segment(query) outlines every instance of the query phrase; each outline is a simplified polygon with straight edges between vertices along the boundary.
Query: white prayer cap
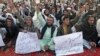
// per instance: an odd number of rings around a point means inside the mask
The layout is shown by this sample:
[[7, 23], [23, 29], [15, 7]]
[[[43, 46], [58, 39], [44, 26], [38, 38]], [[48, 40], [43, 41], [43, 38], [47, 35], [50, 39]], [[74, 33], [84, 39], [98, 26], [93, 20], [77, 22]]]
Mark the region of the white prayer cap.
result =
[[69, 8], [68, 6], [67, 10], [71, 10], [70, 6]]
[[40, 0], [35, 0], [36, 4], [39, 4], [40, 2]]
[[42, 9], [42, 13], [43, 15], [46, 9]]
[[93, 11], [96, 9], [89, 9]]
[[60, 3], [57, 3], [57, 5], [60, 5]]
[[13, 19], [13, 15], [10, 13], [6, 13], [7, 18], [9, 16], [11, 16]]
[[100, 4], [97, 5], [100, 6]]
[[74, 7], [76, 4], [77, 3], [73, 3]]
[[32, 17], [30, 16], [25, 16], [24, 20], [25, 18], [25, 20], [32, 19]]
[[67, 4], [64, 4], [64, 6], [67, 6]]

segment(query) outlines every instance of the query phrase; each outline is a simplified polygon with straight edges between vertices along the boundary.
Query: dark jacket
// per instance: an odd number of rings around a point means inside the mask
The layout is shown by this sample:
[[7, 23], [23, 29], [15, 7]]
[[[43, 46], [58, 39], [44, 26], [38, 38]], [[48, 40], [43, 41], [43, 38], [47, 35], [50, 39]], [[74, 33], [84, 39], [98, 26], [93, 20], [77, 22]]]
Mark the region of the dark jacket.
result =
[[[98, 37], [97, 36], [97, 32], [96, 27], [94, 22], [94, 25], [89, 25], [88, 21], [88, 17], [82, 25], [80, 25], [80, 31], [84, 32], [83, 33], [83, 39], [84, 39], [90, 42], [93, 41], [91, 42], [96, 42]], [[96, 23], [96, 20], [95, 21]]]
[[[61, 25], [57, 30], [57, 36], [65, 35], [64, 32], [63, 26]], [[67, 27], [67, 31], [68, 29], [67, 34], [68, 34], [72, 33], [71, 28], [72, 27]]]
[[85, 24], [81, 25], [81, 30], [83, 33], [83, 39], [88, 40], [86, 41], [91, 41], [96, 42], [97, 40], [97, 31], [95, 26], [83, 25]]

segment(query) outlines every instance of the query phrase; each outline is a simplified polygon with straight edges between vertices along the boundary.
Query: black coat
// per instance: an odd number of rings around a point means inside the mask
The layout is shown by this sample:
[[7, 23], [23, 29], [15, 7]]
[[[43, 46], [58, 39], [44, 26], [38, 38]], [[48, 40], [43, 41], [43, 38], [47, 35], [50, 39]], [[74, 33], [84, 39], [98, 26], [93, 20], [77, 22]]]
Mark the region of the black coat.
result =
[[[64, 28], [63, 30], [62, 24], [57, 30], [57, 36], [60, 36], [65, 35], [64, 32]], [[68, 29], [67, 34], [73, 33], [72, 32], [71, 27], [69, 25], [67, 28], [67, 31]]]
[[83, 33], [83, 39], [84, 39], [90, 42], [96, 42], [98, 37], [97, 36], [97, 31], [95, 26], [91, 26], [83, 24], [82, 26], [81, 24], [81, 29], [80, 29]]

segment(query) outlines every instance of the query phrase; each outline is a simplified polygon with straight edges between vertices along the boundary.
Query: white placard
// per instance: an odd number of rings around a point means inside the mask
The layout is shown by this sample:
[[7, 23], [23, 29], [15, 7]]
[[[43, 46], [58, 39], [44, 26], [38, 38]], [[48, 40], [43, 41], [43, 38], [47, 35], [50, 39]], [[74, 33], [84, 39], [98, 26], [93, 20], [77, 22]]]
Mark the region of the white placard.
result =
[[28, 33], [21, 32], [20, 31], [16, 42], [15, 53], [20, 54], [27, 54], [28, 53], [40, 51], [40, 45], [39, 40], [37, 34], [38, 33], [26, 32]]
[[82, 53], [83, 51], [83, 37], [82, 32], [76, 32], [78, 33], [74, 33], [62, 36], [54, 37], [54, 41], [55, 45], [56, 56], [69, 55], [73, 54]]
[[0, 33], [0, 47], [5, 46], [4, 41], [3, 43], [3, 39]]

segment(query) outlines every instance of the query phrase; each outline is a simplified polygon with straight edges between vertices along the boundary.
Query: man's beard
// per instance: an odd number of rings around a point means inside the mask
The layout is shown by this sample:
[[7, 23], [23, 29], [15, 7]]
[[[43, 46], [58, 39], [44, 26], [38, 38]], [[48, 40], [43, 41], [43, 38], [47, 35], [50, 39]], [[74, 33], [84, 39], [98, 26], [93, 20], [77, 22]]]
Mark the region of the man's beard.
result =
[[47, 16], [49, 16], [49, 14], [44, 14]]
[[47, 22], [47, 27], [52, 27], [54, 25], [52, 24], [48, 24]]

